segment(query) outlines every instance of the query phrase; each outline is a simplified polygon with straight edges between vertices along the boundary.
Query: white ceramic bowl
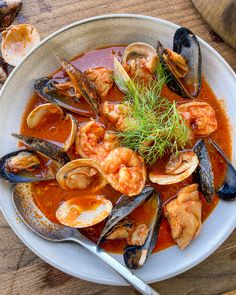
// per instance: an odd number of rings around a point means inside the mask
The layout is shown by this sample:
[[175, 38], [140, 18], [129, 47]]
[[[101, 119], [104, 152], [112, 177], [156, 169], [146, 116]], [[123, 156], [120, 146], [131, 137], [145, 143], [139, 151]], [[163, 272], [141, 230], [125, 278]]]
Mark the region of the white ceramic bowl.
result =
[[[166, 21], [146, 16], [134, 15], [106, 15], [79, 21], [60, 30], [42, 41], [39, 46], [28, 55], [24, 60], [12, 73], [5, 84], [1, 92], [0, 107], [0, 156], [16, 149], [18, 143], [9, 134], [18, 131], [24, 108], [33, 90], [34, 79], [47, 75], [59, 67], [55, 55], [69, 59], [81, 52], [112, 44], [126, 44], [138, 41], [146, 42], [154, 46], [158, 38], [165, 46], [172, 47], [172, 39], [177, 26]], [[69, 243], [55, 244], [44, 240], [33, 233], [18, 219], [11, 202], [11, 186], [0, 182], [0, 206], [5, 217], [12, 228], [21, 240], [34, 252], [48, 263], [65, 272], [76, 277], [95, 282], [114, 285], [127, 285], [122, 279], [102, 262], [76, 244]], [[150, 258], [142, 269], [136, 272], [141, 278], [148, 282], [153, 282], [169, 278], [187, 270], [202, 261], [220, 246], [234, 229], [236, 224], [236, 202], [220, 202], [217, 207], [204, 224], [201, 233], [197, 239], [190, 244], [184, 251], [180, 251], [176, 246], [155, 254]], [[236, 135], [235, 131], [236, 119], [235, 109], [236, 101], [236, 77], [233, 71], [220, 55], [204, 41], [200, 39], [203, 59], [203, 69], [204, 75], [218, 97], [224, 100], [226, 109], [233, 128], [233, 162], [236, 163]], [[123, 263], [122, 255], [113, 256]]]

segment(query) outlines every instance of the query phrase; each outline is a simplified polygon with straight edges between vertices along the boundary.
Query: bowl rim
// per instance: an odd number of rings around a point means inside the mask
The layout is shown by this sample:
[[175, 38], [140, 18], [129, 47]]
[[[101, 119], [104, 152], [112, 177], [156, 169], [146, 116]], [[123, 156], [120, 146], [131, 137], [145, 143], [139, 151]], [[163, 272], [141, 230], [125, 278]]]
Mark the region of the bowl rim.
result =
[[[2, 95], [6, 89], [16, 73], [24, 62], [27, 59], [40, 47], [44, 44], [51, 40], [52, 38], [69, 29], [86, 23], [104, 19], [121, 18], [127, 18], [140, 19], [152, 21], [158, 23], [171, 27], [175, 29], [179, 28], [180, 26], [168, 21], [154, 17], [144, 15], [136, 14], [105, 14], [91, 17], [77, 21], [63, 27], [42, 40], [39, 44], [30, 51], [11, 73], [5, 82], [0, 92], [0, 101]], [[71, 271], [65, 270], [62, 266], [52, 259], [51, 261], [45, 258], [43, 254], [31, 245], [21, 232], [17, 230], [14, 226], [12, 221], [2, 209], [1, 211], [11, 228], [26, 246], [44, 261], [49, 264], [58, 269], [75, 277], [78, 277], [84, 280], [96, 283], [102, 284], [113, 285], [125, 286], [129, 285], [124, 281], [119, 283], [115, 282], [108, 278], [94, 278], [86, 274], [78, 274]], [[166, 275], [168, 276], [160, 278], [158, 281], [164, 280], [175, 276], [188, 270], [201, 262], [215, 251], [227, 238], [232, 232], [236, 226], [236, 215], [235, 217], [234, 224], [226, 231], [224, 233], [218, 241], [210, 250], [201, 255], [198, 259], [186, 264], [186, 266], [175, 272], [171, 275]], [[223, 64], [225, 68], [230, 74], [234, 79], [236, 84], [236, 75], [231, 67], [218, 52], [205, 41], [198, 37], [197, 37], [204, 46], [209, 50], [214, 53], [217, 59]], [[153, 283], [157, 281], [156, 279], [146, 281], [149, 283]], [[114, 258], [117, 254], [113, 254]], [[33, 236], [35, 234], [32, 232]]]

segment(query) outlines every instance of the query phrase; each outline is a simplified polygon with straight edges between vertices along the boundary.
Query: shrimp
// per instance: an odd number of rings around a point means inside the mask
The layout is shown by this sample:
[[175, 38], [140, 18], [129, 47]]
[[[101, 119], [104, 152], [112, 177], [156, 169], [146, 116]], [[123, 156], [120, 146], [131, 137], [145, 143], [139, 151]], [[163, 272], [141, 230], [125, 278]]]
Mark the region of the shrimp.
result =
[[199, 136], [207, 136], [213, 132], [217, 129], [217, 122], [214, 109], [207, 103], [203, 102], [189, 102], [191, 103], [187, 103], [180, 105], [177, 109], [178, 111], [182, 116], [186, 123], [191, 129], [194, 135]]
[[75, 146], [76, 150], [76, 154], [84, 158], [88, 158], [97, 160], [102, 162], [106, 158], [110, 151], [114, 149], [119, 145], [118, 142], [117, 136], [113, 133], [105, 130], [101, 123], [96, 122], [93, 120], [85, 124], [80, 127], [76, 139]]
[[102, 164], [105, 174], [109, 183], [114, 189], [119, 191], [129, 196], [133, 196], [137, 195], [141, 192], [144, 187], [146, 179], [146, 170], [143, 158], [139, 156], [132, 150], [128, 148], [124, 147], [118, 147], [109, 153], [109, 154], [104, 160]]
[[131, 105], [123, 103], [124, 104], [115, 104], [107, 102], [105, 102], [102, 107], [102, 111], [105, 117], [120, 131], [124, 131], [128, 130], [133, 129], [137, 126], [137, 121], [133, 118], [129, 116], [129, 114], [131, 110]]
[[95, 84], [98, 91], [101, 97], [103, 97], [107, 96], [108, 92], [109, 92], [113, 85], [112, 70], [110, 70], [104, 67], [100, 67], [98, 68], [92, 68], [85, 71], [84, 74]]

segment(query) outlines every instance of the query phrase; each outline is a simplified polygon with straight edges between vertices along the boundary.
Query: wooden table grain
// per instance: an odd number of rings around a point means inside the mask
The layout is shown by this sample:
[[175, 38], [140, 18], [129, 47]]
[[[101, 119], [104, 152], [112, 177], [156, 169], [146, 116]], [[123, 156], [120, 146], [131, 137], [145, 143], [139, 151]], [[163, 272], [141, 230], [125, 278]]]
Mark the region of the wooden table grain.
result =
[[[132, 13], [148, 15], [168, 20], [183, 26], [187, 26], [216, 49], [236, 71], [236, 51], [223, 42], [218, 43], [213, 40], [210, 33], [211, 29], [197, 12], [189, 0], [106, 0], [69, 0], [65, 1], [57, 0], [23, 0], [23, 6], [17, 21], [30, 23], [36, 26], [43, 38], [62, 27], [72, 22], [92, 16], [111, 13]], [[119, 287], [99, 285], [71, 277], [48, 265], [34, 254], [18, 239], [0, 212], [0, 295], [55, 295], [59, 294], [66, 295], [93, 295], [98, 294], [115, 295], [138, 294], [130, 287]], [[204, 294], [236, 294], [236, 231], [234, 231], [221, 247], [211, 256], [194, 268], [174, 278], [165, 281], [152, 284], [153, 288], [166, 295], [177, 294], [185, 295], [195, 294], [199, 295]], [[158, 271], [158, 263], [155, 270]]]

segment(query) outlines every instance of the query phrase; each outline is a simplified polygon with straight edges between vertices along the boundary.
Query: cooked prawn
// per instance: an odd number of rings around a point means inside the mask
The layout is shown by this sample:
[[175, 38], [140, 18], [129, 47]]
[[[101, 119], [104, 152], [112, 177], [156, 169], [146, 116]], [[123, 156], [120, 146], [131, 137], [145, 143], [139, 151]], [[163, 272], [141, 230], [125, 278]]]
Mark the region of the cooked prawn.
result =
[[138, 195], [142, 190], [145, 184], [146, 178], [146, 170], [143, 158], [139, 156], [132, 150], [128, 148], [124, 147], [120, 147], [111, 151], [105, 159], [102, 164], [108, 181], [113, 188], [129, 196]]
[[103, 161], [112, 150], [118, 146], [118, 141], [117, 136], [113, 133], [105, 130], [102, 124], [92, 120], [85, 124], [80, 127], [76, 139], [76, 154], [77, 154], [84, 158], [89, 158], [94, 159], [99, 161]]
[[203, 102], [189, 102], [191, 103], [186, 103], [179, 106], [178, 107], [177, 109], [191, 129], [194, 135], [201, 136], [207, 136], [213, 132], [217, 129], [217, 122], [214, 109], [207, 103]]

